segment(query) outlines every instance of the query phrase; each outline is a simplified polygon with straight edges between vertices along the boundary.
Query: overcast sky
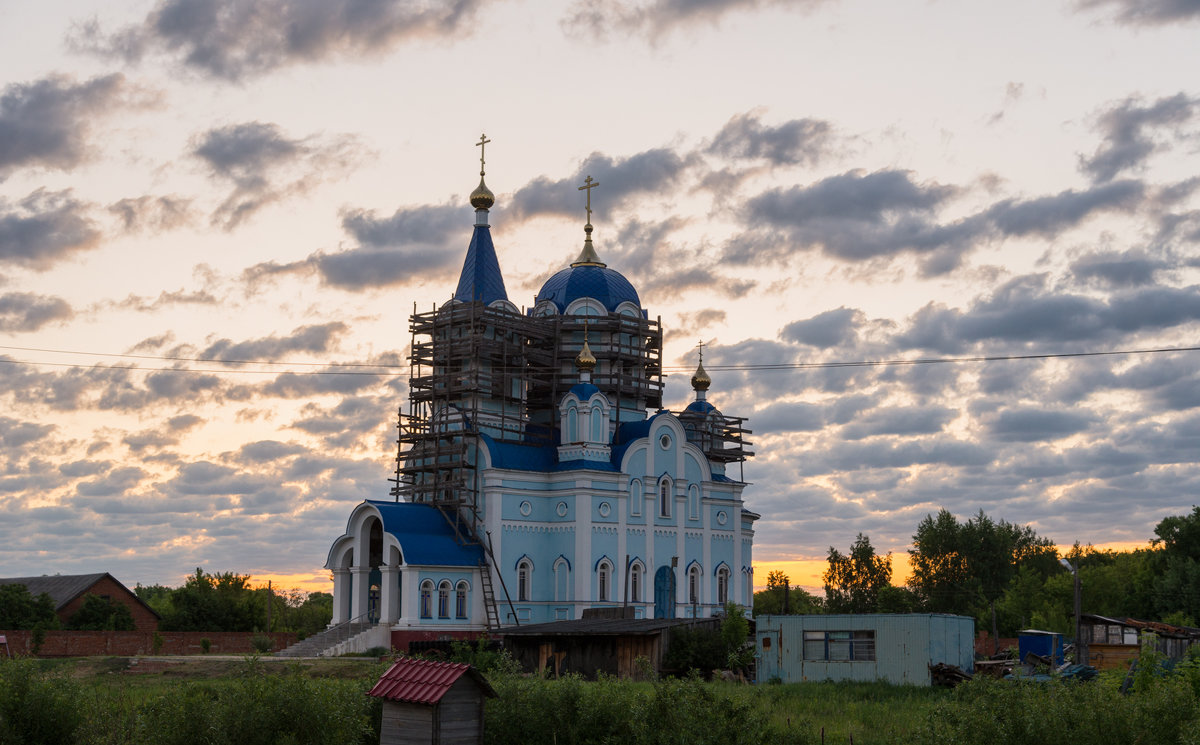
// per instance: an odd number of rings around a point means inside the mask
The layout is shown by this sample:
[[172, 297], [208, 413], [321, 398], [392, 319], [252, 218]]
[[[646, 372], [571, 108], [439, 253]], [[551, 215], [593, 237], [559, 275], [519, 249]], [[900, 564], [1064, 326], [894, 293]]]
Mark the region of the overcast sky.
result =
[[486, 131], [492, 231], [511, 300], [528, 307], [544, 279], [574, 258], [582, 241], [582, 178], [592, 174], [596, 250], [631, 280], [666, 331], [667, 407], [686, 406], [698, 339], [714, 381], [709, 399], [728, 414], [748, 417], [757, 456], [745, 466], [747, 506], [762, 515], [756, 534], [757, 582], [775, 567], [812, 586], [830, 545], [845, 550], [861, 531], [882, 551], [904, 552], [920, 519], [940, 508], [1027, 524], [1060, 544], [1144, 545], [1158, 521], [1200, 502], [1200, 351], [893, 366], [825, 366], [764, 370], [734, 366], [1072, 354], [1200, 346], [1200, 5], [1194, 0], [794, 0], [634, 0], [626, 2], [266, 0], [0, 1], [0, 576], [109, 571], [127, 584], [178, 583], [197, 566], [316, 589], [329, 587], [321, 564], [356, 502], [387, 497], [397, 409], [407, 398], [407, 315], [449, 298], [470, 239], [481, 133]]

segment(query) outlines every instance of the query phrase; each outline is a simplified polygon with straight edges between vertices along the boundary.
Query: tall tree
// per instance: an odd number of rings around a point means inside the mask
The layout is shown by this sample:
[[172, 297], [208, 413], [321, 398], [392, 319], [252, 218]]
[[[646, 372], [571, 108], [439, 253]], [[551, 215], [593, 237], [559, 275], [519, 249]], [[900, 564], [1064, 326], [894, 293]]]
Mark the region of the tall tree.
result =
[[136, 625], [128, 606], [121, 603], [115, 603], [109, 598], [104, 598], [88, 592], [79, 608], [67, 621], [66, 628], [72, 630], [105, 630], [130, 631], [135, 630]]
[[1171, 615], [1176, 619], [1194, 620], [1200, 618], [1200, 507], [1194, 507], [1191, 514], [1165, 517], [1155, 528], [1156, 538], [1151, 541], [1152, 545], [1161, 550], [1159, 576], [1155, 579], [1153, 592], [1155, 608], [1160, 618]]
[[936, 517], [926, 516], [913, 537], [914, 549], [910, 550], [911, 577], [910, 583], [931, 610], [989, 616], [994, 639], [999, 636], [996, 603], [1016, 577], [1021, 566], [1046, 565], [1056, 554], [1053, 542], [1039, 536], [1028, 526], [1019, 526], [1003, 520], [995, 521], [982, 511], [962, 524], [944, 508]]
[[0, 629], [15, 630], [26, 630], [38, 627], [45, 629], [56, 629], [60, 625], [55, 610], [55, 605], [51, 597], [44, 592], [34, 597], [23, 583], [0, 585]]
[[878, 611], [880, 591], [890, 585], [891, 575], [890, 553], [882, 557], [877, 555], [867, 536], [859, 533], [848, 554], [844, 555], [831, 545], [828, 555], [828, 568], [823, 577], [827, 609], [832, 613], [872, 613]]

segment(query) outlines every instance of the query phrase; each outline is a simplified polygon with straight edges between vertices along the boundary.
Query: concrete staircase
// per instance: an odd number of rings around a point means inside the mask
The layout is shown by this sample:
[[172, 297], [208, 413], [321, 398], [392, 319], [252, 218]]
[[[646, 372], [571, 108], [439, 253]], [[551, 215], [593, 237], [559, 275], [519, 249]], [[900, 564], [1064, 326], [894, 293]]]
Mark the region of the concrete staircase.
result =
[[390, 647], [390, 630], [387, 625], [372, 623], [363, 617], [336, 625], [275, 653], [275, 657], [331, 657], [354, 652], [362, 652], [377, 646]]

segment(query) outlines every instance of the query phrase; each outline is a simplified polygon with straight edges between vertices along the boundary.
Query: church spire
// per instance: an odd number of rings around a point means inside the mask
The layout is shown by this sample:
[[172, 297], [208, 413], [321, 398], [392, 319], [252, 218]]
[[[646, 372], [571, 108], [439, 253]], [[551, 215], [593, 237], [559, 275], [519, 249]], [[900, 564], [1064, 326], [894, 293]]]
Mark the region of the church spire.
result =
[[485, 169], [484, 146], [491, 142], [484, 134], [475, 145], [481, 148], [480, 184], [470, 195], [470, 202], [477, 212], [473, 234], [454, 296], [455, 300], [462, 302], [482, 301], [486, 306], [498, 300], [508, 300], [488, 224], [488, 210], [494, 205], [495, 197], [484, 182]]
[[606, 267], [605, 263], [601, 261], [593, 246], [591, 234], [593, 230], [591, 222], [590, 190], [600, 185], [589, 174], [585, 179], [585, 184], [577, 189], [586, 192], [586, 209], [587, 219], [584, 227], [585, 237], [583, 249], [577, 258], [571, 265], [572, 267], [583, 266], [591, 266]]

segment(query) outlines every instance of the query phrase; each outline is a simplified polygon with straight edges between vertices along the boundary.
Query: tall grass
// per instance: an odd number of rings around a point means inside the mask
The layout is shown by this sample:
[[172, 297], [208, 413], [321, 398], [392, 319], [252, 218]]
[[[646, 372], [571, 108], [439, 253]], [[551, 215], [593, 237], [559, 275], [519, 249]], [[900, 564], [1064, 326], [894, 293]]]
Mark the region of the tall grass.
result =
[[41, 670], [32, 660], [0, 661], [0, 743], [16, 745], [349, 745], [378, 743], [377, 723], [379, 719], [377, 702], [363, 695], [372, 681], [313, 679], [292, 670], [280, 675], [268, 675], [252, 663], [237, 677], [201, 682], [179, 682], [161, 686], [157, 691], [127, 690], [117, 686], [78, 683], [57, 672]]

